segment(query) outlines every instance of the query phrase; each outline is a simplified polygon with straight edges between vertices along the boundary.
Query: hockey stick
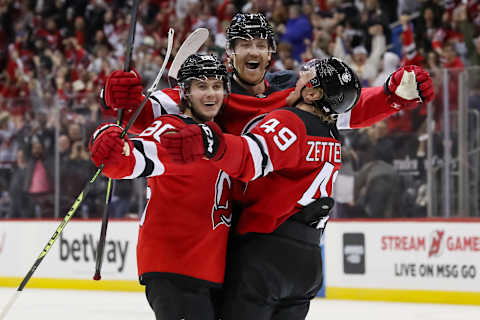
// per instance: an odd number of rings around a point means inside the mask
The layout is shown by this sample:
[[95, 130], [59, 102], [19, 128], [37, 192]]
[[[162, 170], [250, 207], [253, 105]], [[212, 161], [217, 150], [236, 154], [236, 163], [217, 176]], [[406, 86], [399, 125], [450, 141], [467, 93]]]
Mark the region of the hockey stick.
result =
[[[175, 57], [168, 74], [176, 79], [178, 74], [178, 70], [185, 60], [192, 54], [198, 51], [198, 50], [208, 38], [209, 32], [206, 28], [199, 28], [190, 34], [180, 47]], [[173, 29], [170, 29], [169, 34], [169, 42], [165, 58], [161, 69], [151, 86], [147, 91], [144, 99], [131, 118], [126, 127], [127, 129], [122, 132], [121, 137], [123, 138], [130, 127], [143, 109], [151, 94], [156, 91], [171, 53], [173, 38]], [[103, 255], [106, 238], [106, 231], [108, 223], [108, 205], [109, 201], [110, 185], [107, 186], [107, 195], [106, 204], [103, 215], [101, 232], [99, 242], [97, 246], [96, 268], [93, 280], [101, 280], [101, 268], [103, 261]], [[110, 184], [111, 179], [109, 179]]]
[[[95, 270], [93, 278], [95, 280], [101, 280], [101, 269], [103, 261], [103, 254], [105, 245], [109, 216], [109, 207], [115, 184], [110, 177], [108, 178], [106, 195], [101, 227], [99, 241], [97, 245], [97, 250]], [[139, 4], [140, 0], [134, 0], [133, 5], [131, 10], [130, 25], [127, 41], [127, 47], [123, 69], [125, 72], [129, 71], [132, 58], [134, 44], [136, 25]], [[118, 113], [117, 125], [121, 125], [124, 113], [124, 109], [120, 109]]]
[[171, 88], [173, 87], [170, 81], [172, 79], [177, 80], [178, 72], [181, 66], [186, 59], [192, 54], [196, 53], [205, 42], [208, 39], [209, 33], [208, 29], [204, 28], [198, 28], [190, 34], [182, 44], [177, 52], [168, 72], [168, 80]]
[[[8, 312], [11, 308], [21, 292], [24, 288], [41, 262], [61, 233], [90, 190], [91, 187], [103, 170], [104, 166], [102, 163], [92, 178], [87, 183], [85, 187], [79, 195], [70, 209], [65, 216], [62, 222], [56, 230], [25, 277], [0, 314], [0, 320], [3, 320]], [[148, 89], [147, 94], [143, 101], [123, 130], [120, 137], [124, 137], [127, 132], [138, 116], [143, 108], [152, 92], [156, 91], [160, 78], [164, 71], [170, 56], [173, 43], [173, 29], [170, 29], [168, 36], [168, 46], [164, 61], [153, 85]]]
[[22, 281], [14, 295], [11, 298], [0, 314], [0, 320], [4, 319], [7, 313], [14, 303], [18, 297], [20, 293], [24, 288], [41, 262], [56, 240], [63, 230], [90, 190], [92, 185], [103, 169], [103, 165], [102, 164], [95, 174], [87, 183], [85, 187], [76, 199], [72, 206], [67, 213], [64, 218], [60, 225], [59, 225], [50, 239]]

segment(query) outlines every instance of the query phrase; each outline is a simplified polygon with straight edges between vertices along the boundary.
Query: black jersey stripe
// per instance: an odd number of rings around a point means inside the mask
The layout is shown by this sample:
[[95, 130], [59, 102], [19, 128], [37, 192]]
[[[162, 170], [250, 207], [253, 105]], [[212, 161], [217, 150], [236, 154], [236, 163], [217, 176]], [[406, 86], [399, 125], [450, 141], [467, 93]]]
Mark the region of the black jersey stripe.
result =
[[257, 144], [260, 151], [262, 157], [261, 166], [261, 172], [260, 176], [262, 177], [266, 175], [265, 170], [267, 166], [269, 160], [269, 156], [265, 150], [263, 145], [255, 135], [251, 133], [248, 133], [244, 135], [247, 136], [250, 138]]
[[154, 96], [150, 96], [150, 99], [154, 100], [155, 102], [159, 104], [161, 111], [161, 115], [168, 114], [167, 110], [165, 109], [163, 105], [158, 98]]
[[142, 141], [138, 140], [132, 140], [134, 145], [135, 149], [141, 153], [145, 160], [145, 167], [143, 171], [139, 176], [140, 177], [147, 177], [151, 175], [154, 169], [154, 162], [146, 156], [144, 149], [144, 147]]

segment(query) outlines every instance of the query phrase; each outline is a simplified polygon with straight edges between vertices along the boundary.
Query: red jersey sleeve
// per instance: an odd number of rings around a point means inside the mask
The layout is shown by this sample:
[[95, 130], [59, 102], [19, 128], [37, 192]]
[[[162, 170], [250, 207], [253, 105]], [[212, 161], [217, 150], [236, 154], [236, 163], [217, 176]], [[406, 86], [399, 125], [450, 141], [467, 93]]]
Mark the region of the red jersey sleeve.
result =
[[[167, 114], [179, 114], [180, 112], [179, 106], [180, 102], [180, 97], [178, 88], [167, 88], [155, 92], [150, 96], [149, 101], [145, 105], [143, 109], [129, 130], [129, 132], [138, 134], [148, 128], [154, 119]], [[135, 112], [135, 110], [126, 110], [123, 117], [122, 125], [125, 126], [128, 122]]]
[[170, 130], [175, 130], [186, 125], [182, 120], [173, 116], [166, 116], [158, 117], [154, 122], [136, 137], [132, 139], [134, 147], [129, 156], [125, 158], [125, 162], [119, 164], [116, 175], [111, 178], [122, 179], [133, 179], [139, 177], [152, 177], [161, 175], [180, 174], [185, 172], [184, 166], [173, 162], [160, 142], [161, 136]]
[[268, 115], [250, 132], [239, 137], [227, 134], [225, 136], [227, 147], [224, 157], [220, 160], [214, 163], [231, 176], [245, 182], [251, 181], [267, 175], [271, 172], [282, 169], [295, 167], [301, 157], [301, 146], [306, 136], [305, 124], [294, 114], [286, 110], [277, 110]]
[[337, 121], [337, 127], [340, 129], [351, 129], [367, 127], [379, 121], [380, 121], [399, 111], [387, 102], [387, 95], [384, 91], [383, 87], [379, 87], [363, 88], [361, 92], [360, 98], [356, 106], [348, 112], [339, 115]]

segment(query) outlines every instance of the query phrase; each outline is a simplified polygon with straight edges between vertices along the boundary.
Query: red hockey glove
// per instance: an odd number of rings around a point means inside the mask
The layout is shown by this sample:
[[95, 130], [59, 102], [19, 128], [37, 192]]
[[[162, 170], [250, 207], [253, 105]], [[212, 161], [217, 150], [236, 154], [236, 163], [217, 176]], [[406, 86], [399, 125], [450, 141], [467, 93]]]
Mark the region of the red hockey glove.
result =
[[384, 87], [385, 91], [389, 96], [389, 102], [395, 109], [408, 108], [413, 108], [419, 103], [427, 103], [433, 100], [435, 94], [432, 80], [427, 71], [420, 67], [413, 65], [402, 67], [393, 72], [386, 81]]
[[189, 163], [201, 159], [205, 157], [212, 160], [220, 160], [224, 155], [226, 148], [225, 139], [223, 133], [220, 128], [216, 123], [210, 121], [205, 124], [193, 125], [186, 126], [176, 133], [164, 134], [161, 138], [161, 142], [173, 160], [180, 163]]
[[116, 109], [135, 109], [140, 105], [144, 98], [143, 93], [142, 95], [143, 90], [141, 78], [137, 71], [134, 70], [127, 72], [116, 70], [109, 75], [106, 81], [104, 89], [100, 95], [104, 114], [112, 115], [116, 113]]
[[99, 125], [92, 135], [89, 144], [89, 149], [91, 153], [91, 159], [98, 168], [102, 164], [104, 164], [103, 173], [109, 177], [118, 177], [119, 170], [123, 170], [124, 162], [133, 150], [133, 142], [126, 136], [122, 139], [120, 136], [123, 130], [119, 125], [108, 123]]

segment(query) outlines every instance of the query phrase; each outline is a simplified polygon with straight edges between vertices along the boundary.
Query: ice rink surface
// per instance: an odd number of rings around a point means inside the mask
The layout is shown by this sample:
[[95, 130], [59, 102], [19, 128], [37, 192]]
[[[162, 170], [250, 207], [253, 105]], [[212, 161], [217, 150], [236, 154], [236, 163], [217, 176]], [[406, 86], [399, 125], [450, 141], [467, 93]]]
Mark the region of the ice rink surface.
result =
[[[143, 293], [93, 291], [43, 290], [26, 288], [20, 295], [5, 319], [8, 320], [46, 319], [91, 320], [154, 320], [153, 314], [150, 310]], [[480, 320], [480, 307], [476, 306], [443, 305], [437, 304], [420, 304], [369, 302], [317, 299], [313, 301], [307, 320], [314, 320], [441, 320]], [[15, 291], [15, 288], [0, 288], [0, 308], [3, 308]]]

